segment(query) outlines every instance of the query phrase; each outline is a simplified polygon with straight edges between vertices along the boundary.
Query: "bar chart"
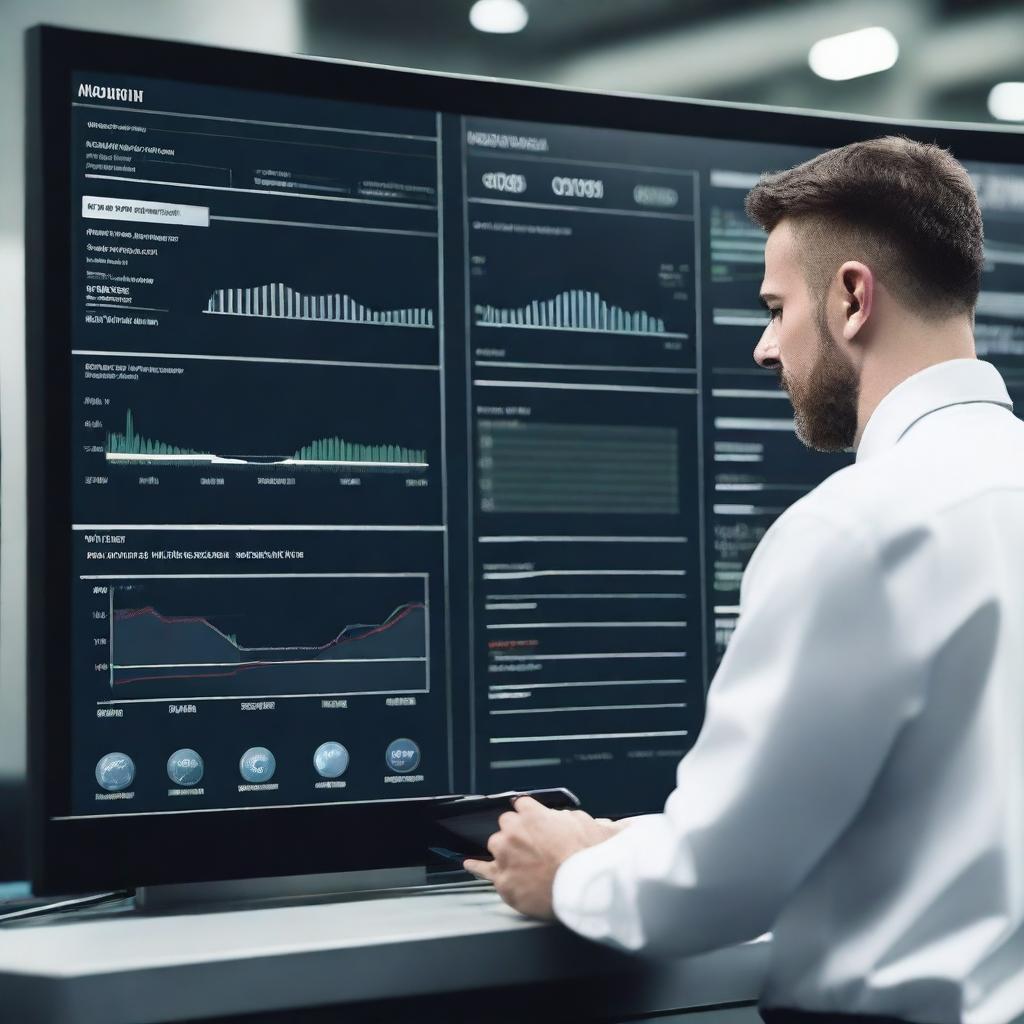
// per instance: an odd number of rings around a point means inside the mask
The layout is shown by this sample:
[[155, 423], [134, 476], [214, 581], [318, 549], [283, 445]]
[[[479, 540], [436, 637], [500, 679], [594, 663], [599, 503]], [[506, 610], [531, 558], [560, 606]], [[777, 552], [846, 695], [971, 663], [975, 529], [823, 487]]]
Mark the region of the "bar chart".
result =
[[335, 468], [349, 470], [392, 469], [404, 471], [419, 471], [428, 469], [427, 452], [422, 449], [412, 449], [389, 443], [367, 444], [349, 442], [337, 436], [319, 438], [303, 446], [290, 455], [245, 457], [220, 455], [209, 451], [181, 447], [142, 435], [136, 430], [134, 412], [129, 408], [126, 413], [124, 432], [112, 431], [107, 434], [105, 457], [109, 463], [140, 463], [147, 464], [168, 463], [173, 465], [204, 464], [220, 466]]
[[345, 364], [253, 360], [137, 357], [132, 364], [134, 376], [114, 380], [116, 362], [83, 355], [78, 362], [79, 401], [91, 403], [87, 443], [75, 447], [76, 474], [99, 481], [86, 489], [76, 512], [83, 522], [218, 523], [434, 524], [441, 520], [441, 443], [438, 387], [434, 373]]
[[578, 289], [561, 292], [551, 299], [532, 301], [523, 307], [507, 308], [479, 304], [475, 306], [476, 325], [482, 327], [513, 327], [645, 335], [676, 336], [667, 331], [664, 319], [644, 311], [630, 311], [609, 303], [598, 292]]
[[324, 321], [366, 325], [379, 325], [430, 329], [434, 327], [434, 313], [432, 309], [421, 307], [380, 310], [363, 305], [344, 293], [306, 294], [281, 282], [253, 286], [217, 289], [209, 296], [204, 313], [211, 314]]

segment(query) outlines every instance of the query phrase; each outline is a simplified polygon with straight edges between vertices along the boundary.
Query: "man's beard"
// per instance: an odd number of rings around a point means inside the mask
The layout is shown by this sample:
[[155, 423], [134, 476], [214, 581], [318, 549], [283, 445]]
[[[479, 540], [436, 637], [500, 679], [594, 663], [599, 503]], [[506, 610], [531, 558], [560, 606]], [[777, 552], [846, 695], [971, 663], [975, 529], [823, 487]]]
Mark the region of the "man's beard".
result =
[[829, 330], [823, 301], [818, 306], [815, 318], [819, 341], [818, 357], [806, 380], [797, 385], [787, 377], [781, 367], [778, 372], [781, 386], [789, 393], [792, 402], [797, 436], [807, 447], [825, 452], [839, 452], [852, 448], [856, 439], [859, 378], [853, 365], [842, 352]]

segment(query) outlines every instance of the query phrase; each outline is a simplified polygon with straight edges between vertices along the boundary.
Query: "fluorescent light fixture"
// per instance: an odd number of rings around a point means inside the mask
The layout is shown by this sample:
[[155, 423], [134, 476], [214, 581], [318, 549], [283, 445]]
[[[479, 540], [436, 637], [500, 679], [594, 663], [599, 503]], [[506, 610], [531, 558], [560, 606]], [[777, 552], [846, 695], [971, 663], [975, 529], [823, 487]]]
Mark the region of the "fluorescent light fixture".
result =
[[529, 18], [528, 12], [521, 0], [476, 0], [469, 12], [469, 19], [472, 26], [480, 32], [507, 34], [519, 32], [526, 26]]
[[834, 81], [843, 81], [887, 70], [896, 63], [899, 53], [898, 41], [888, 29], [875, 26], [821, 39], [811, 47], [808, 58], [811, 69], [820, 77]]
[[1000, 120], [1013, 121], [1024, 121], [1024, 82], [1003, 82], [994, 86], [991, 90], [988, 97], [988, 108], [992, 117]]

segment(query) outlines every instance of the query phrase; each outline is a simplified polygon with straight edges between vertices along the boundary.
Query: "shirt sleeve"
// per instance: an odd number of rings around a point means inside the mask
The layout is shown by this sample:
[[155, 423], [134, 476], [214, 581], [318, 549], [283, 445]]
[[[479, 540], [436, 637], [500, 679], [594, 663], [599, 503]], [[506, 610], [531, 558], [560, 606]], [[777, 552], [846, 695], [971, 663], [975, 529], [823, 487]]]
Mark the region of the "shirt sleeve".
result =
[[757, 549], [744, 577], [738, 625], [708, 694], [704, 727], [695, 745], [678, 767], [677, 784], [662, 813], [644, 816], [611, 839], [569, 857], [556, 874], [553, 896], [556, 917], [583, 936], [631, 951], [678, 956], [692, 954], [754, 938], [768, 930], [787, 899], [857, 813], [902, 725], [920, 710], [922, 682], [914, 652], [894, 613], [906, 581], [899, 577], [900, 557], [882, 557], [853, 529], [793, 508], [775, 523]]

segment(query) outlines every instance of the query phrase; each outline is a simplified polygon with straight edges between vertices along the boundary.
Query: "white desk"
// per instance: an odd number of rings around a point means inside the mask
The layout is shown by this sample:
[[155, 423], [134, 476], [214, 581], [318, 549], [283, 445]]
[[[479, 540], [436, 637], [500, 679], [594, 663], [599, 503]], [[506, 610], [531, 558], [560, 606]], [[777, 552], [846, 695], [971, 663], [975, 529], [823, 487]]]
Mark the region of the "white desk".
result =
[[329, 1005], [570, 980], [575, 994], [601, 989], [600, 1008], [606, 1013], [636, 1014], [757, 999], [766, 967], [770, 943], [757, 942], [683, 961], [648, 964], [587, 943], [562, 928], [526, 920], [502, 904], [491, 889], [446, 889], [389, 896], [260, 908], [149, 915], [132, 910], [95, 911], [73, 919], [52, 918], [0, 928], [0, 1019], [28, 1024], [140, 1024], [321, 1005]]

